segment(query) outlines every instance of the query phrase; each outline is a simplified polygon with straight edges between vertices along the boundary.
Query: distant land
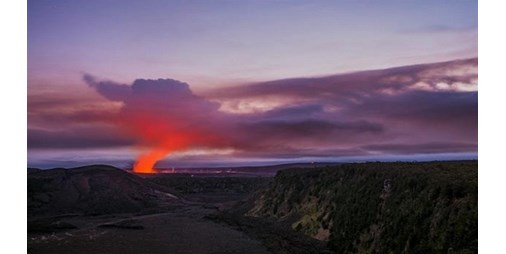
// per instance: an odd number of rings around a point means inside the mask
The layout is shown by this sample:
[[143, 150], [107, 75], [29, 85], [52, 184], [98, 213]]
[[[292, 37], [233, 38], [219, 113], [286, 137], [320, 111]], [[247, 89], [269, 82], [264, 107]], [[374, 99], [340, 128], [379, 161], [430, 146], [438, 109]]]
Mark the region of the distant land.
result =
[[[255, 166], [223, 167], [166, 167], [156, 168], [157, 173], [163, 174], [164, 173], [191, 174], [200, 175], [230, 176], [274, 176], [279, 170], [291, 168], [313, 168], [325, 166], [329, 166], [343, 164], [340, 162], [309, 162], [305, 163], [295, 163], [279, 164], [263, 166]], [[28, 168], [29, 171], [46, 170], [54, 169], [56, 168], [45, 169], [30, 167], [32, 168]], [[132, 171], [132, 168], [122, 168], [127, 171]]]

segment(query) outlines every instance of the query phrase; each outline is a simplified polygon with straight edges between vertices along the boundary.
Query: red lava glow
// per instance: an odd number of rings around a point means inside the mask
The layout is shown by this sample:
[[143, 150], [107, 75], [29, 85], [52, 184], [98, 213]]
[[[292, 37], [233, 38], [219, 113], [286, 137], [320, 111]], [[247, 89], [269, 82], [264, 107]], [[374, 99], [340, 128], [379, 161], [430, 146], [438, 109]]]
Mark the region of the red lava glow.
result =
[[180, 121], [170, 121], [157, 119], [156, 117], [150, 117], [146, 115], [142, 115], [142, 117], [131, 118], [126, 122], [128, 127], [139, 137], [143, 147], [149, 147], [152, 149], [146, 153], [140, 155], [134, 165], [133, 171], [137, 173], [158, 173], [154, 167], [157, 162], [163, 159], [172, 152], [183, 150], [195, 145], [209, 144], [211, 142], [216, 142], [217, 138], [201, 128], [183, 123]]
[[134, 172], [139, 173], [156, 173], [156, 171], [154, 168], [155, 163], [163, 158], [170, 152], [156, 149], [140, 156], [139, 157], [133, 167]]
[[160, 137], [163, 141], [158, 144], [150, 151], [138, 157], [133, 169], [137, 173], [156, 173], [154, 166], [156, 162], [164, 158], [172, 152], [176, 151], [181, 150], [188, 147], [192, 144], [198, 142], [199, 140], [197, 135], [192, 135], [188, 133], [173, 133], [169, 132], [162, 135]]

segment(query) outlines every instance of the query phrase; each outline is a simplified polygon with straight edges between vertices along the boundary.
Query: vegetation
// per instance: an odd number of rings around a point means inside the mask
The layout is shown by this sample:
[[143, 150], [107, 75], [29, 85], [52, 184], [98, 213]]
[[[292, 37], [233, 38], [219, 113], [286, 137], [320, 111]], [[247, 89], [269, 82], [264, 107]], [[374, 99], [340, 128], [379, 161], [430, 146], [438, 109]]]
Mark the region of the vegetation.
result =
[[375, 163], [347, 164], [316, 169], [297, 169], [280, 171], [268, 188], [259, 195], [254, 206], [246, 215], [267, 218], [290, 222], [294, 229], [321, 240], [327, 241], [329, 248], [336, 253], [429, 253], [437, 252], [477, 253], [478, 208], [477, 204], [478, 184], [477, 161], [454, 161], [456, 162], [390, 163]]

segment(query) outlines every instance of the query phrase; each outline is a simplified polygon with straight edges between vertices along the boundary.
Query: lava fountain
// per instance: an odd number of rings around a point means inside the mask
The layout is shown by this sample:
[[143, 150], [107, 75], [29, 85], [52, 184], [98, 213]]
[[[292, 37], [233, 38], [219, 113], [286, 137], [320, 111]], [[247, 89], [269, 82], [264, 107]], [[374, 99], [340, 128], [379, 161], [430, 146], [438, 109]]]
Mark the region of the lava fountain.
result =
[[[134, 172], [139, 173], [156, 173], [156, 170], [154, 168], [156, 162], [163, 159], [168, 156], [171, 152], [183, 150], [189, 147], [193, 144], [201, 142], [203, 140], [203, 136], [196, 133], [185, 131], [176, 132], [167, 130], [167, 131], [158, 135], [160, 141], [152, 145], [152, 149], [146, 153], [140, 155], [135, 163], [133, 168]], [[145, 136], [146, 139], [150, 138]]]
[[[128, 118], [122, 120], [138, 138], [140, 142], [139, 145], [143, 148], [149, 147], [148, 151], [139, 155], [132, 170], [137, 173], [154, 173], [158, 172], [154, 168], [155, 164], [172, 153], [178, 151], [182, 151], [193, 147], [202, 146], [219, 143], [219, 137], [204, 126], [207, 126], [203, 124], [197, 124], [188, 120], [184, 120], [184, 118], [167, 115], [163, 117], [150, 113], [142, 112], [138, 114], [130, 113]], [[186, 118], [191, 118], [191, 116], [186, 116]]]
[[154, 168], [155, 163], [160, 160], [166, 156], [171, 152], [161, 149], [156, 149], [144, 154], [140, 155], [136, 162], [135, 163], [133, 169], [134, 172], [139, 173], [156, 173], [156, 170]]

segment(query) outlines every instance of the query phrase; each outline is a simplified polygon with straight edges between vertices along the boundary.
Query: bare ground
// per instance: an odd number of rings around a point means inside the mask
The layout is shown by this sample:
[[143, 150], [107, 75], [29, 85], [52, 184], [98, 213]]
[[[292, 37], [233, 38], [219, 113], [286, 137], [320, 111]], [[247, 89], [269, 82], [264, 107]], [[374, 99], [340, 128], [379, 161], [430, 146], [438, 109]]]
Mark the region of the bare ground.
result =
[[169, 211], [155, 214], [141, 215], [126, 214], [99, 216], [71, 216], [58, 219], [60, 225], [74, 225], [79, 228], [60, 229], [57, 233], [28, 233], [28, 253], [158, 253], [221, 253], [225, 254], [240, 253], [270, 253], [262, 243], [240, 231], [223, 224], [217, 223], [203, 217], [218, 213], [218, 208], [224, 203], [215, 203], [185, 202], [187, 203], [168, 208]]

